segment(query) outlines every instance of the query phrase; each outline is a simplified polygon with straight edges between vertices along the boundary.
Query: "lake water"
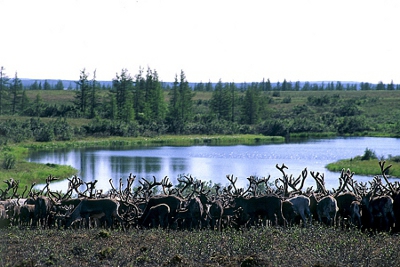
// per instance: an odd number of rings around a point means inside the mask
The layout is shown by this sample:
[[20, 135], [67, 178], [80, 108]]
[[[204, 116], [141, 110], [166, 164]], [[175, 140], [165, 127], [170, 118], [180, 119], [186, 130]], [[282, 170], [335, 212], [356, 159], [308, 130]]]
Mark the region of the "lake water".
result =
[[[325, 167], [328, 163], [364, 154], [366, 148], [373, 150], [379, 158], [400, 155], [400, 139], [396, 138], [352, 137], [350, 138], [312, 139], [302, 142], [283, 143], [279, 144], [216, 146], [207, 145], [197, 146], [152, 146], [129, 148], [86, 148], [45, 151], [36, 151], [31, 153], [27, 160], [33, 162], [62, 164], [70, 165], [79, 170], [79, 177], [86, 182], [97, 180], [96, 189], [110, 190], [109, 178], [113, 179], [114, 185], [118, 185], [121, 177], [125, 183], [130, 173], [137, 176], [136, 182], [142, 177], [151, 179], [155, 176], [158, 182], [167, 175], [173, 185], [178, 185], [177, 178], [181, 175], [189, 175], [200, 180], [227, 185], [226, 175], [232, 175], [238, 178], [237, 186], [246, 187], [248, 176], [266, 177], [271, 174], [270, 182], [282, 176], [275, 166], [285, 164], [288, 168], [285, 173], [298, 177], [306, 166], [309, 171], [324, 173], [327, 189], [337, 188], [340, 174], [328, 171]], [[68, 180], [51, 184], [51, 189], [65, 191], [68, 187]], [[304, 188], [311, 186], [316, 188], [314, 180], [309, 173]], [[372, 177], [356, 175], [353, 178], [360, 182], [370, 181]], [[377, 161], [376, 174], [380, 174], [379, 166]]]

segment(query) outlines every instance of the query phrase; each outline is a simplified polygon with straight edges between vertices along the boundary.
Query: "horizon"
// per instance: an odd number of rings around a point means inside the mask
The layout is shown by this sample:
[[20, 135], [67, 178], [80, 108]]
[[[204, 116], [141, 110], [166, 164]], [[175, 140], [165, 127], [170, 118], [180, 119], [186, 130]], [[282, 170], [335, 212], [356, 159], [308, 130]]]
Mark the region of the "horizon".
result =
[[[383, 81], [380, 81], [373, 83], [362, 81], [340, 81], [336, 80], [314, 81], [305, 81], [307, 80], [292, 81], [285, 79], [283, 79], [287, 81], [285, 82], [292, 83], [297, 83], [295, 82], [305, 83], [307, 82], [311, 84], [326, 83], [335, 83], [339, 82], [343, 84], [353, 84], [368, 83], [374, 85], [378, 84], [379, 83]], [[23, 78], [17, 77], [22, 81], [33, 81], [31, 82], [38, 81], [52, 81], [56, 82], [61, 80], [62, 81], [72, 82], [76, 82], [80, 79], [71, 80], [59, 79], [43, 79], [27, 78]], [[262, 83], [263, 79], [262, 79], [258, 81], [242, 81], [232, 82], [236, 84], [241, 84]], [[205, 82], [203, 81], [195, 82], [187, 80], [188, 83], [191, 84], [206, 83], [211, 82], [212, 84], [216, 84], [220, 81], [209, 81]], [[114, 80], [95, 80], [98, 82], [111, 82]], [[281, 83], [284, 81], [271, 81], [270, 79], [270, 83], [273, 84]], [[164, 81], [160, 80], [159, 82], [164, 83], [172, 83], [175, 81]], [[222, 83], [230, 83], [229, 81], [225, 81], [221, 80]], [[11, 80], [15, 78], [9, 77], [7, 77]], [[267, 78], [268, 79], [264, 79], [265, 82], [269, 79]]]
[[338, 1], [300, 0], [269, 1], [251, 0], [245, 2], [236, 0], [227, 1], [197, 0], [139, 0], [135, 1], [119, 0], [115, 1], [101, 0], [71, 1], [31, 0], [9, 1], [0, 0], [0, 8], [5, 11], [0, 18], [3, 36], [8, 36], [0, 45], [0, 66], [4, 66], [10, 79], [17, 72], [19, 77], [33, 77], [39, 80], [51, 79], [76, 80], [81, 70], [86, 69], [91, 76], [96, 69], [96, 80], [109, 81], [124, 68], [131, 73], [137, 73], [141, 67], [146, 72], [147, 68], [157, 71], [160, 81], [172, 81], [183, 70], [188, 81], [205, 83], [209, 81], [239, 82], [255, 82], [267, 76], [271, 82], [285, 81], [356, 81], [372, 83], [400, 84], [400, 38], [396, 38], [397, 27], [400, 23], [400, 2], [396, 0], [375, 1], [371, 0]]

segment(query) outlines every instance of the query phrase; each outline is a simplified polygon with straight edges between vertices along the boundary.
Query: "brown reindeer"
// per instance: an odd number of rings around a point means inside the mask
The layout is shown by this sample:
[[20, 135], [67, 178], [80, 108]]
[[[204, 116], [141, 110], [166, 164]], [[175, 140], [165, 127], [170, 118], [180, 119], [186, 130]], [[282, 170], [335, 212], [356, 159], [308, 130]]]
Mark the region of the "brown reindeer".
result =
[[70, 227], [73, 222], [77, 220], [82, 218], [86, 220], [86, 227], [89, 228], [89, 217], [104, 217], [108, 227], [113, 227], [113, 218], [118, 220], [121, 224], [124, 229], [124, 222], [118, 213], [119, 202], [111, 199], [83, 199], [70, 214], [65, 217], [66, 219], [65, 228]]
[[311, 203], [316, 203], [316, 211], [318, 220], [320, 223], [324, 223], [329, 226], [333, 226], [335, 224], [336, 216], [338, 209], [336, 199], [330, 195], [322, 197], [320, 200], [317, 200], [314, 193], [310, 196], [310, 199]]
[[395, 219], [393, 208], [393, 200], [390, 196], [386, 195], [380, 196], [374, 196], [375, 190], [371, 190], [368, 194], [362, 197], [361, 205], [365, 208], [362, 208], [363, 216], [367, 216], [369, 220], [365, 222], [364, 228], [369, 229], [384, 230], [388, 231], [392, 226]]
[[282, 208], [282, 199], [277, 196], [273, 195], [269, 195], [265, 196], [255, 197], [246, 198], [242, 196], [237, 197], [234, 201], [235, 203], [235, 208], [241, 207], [245, 213], [249, 215], [251, 219], [250, 218], [249, 226], [255, 223], [259, 217], [265, 218], [270, 221], [272, 225], [285, 225], [287, 220], [283, 217]]
[[148, 213], [147, 213], [146, 217], [141, 220], [140, 219], [140, 224], [144, 227], [149, 227], [150, 225], [154, 228], [161, 226], [163, 229], [167, 228], [168, 224], [168, 217], [170, 212], [170, 208], [167, 204], [161, 203], [150, 208]]

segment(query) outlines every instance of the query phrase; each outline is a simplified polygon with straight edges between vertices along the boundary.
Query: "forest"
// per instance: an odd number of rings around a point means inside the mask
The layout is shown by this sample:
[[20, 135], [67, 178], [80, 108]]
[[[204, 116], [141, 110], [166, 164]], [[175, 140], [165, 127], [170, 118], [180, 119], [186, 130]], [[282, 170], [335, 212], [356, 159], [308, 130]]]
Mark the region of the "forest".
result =
[[341, 135], [398, 136], [400, 132], [400, 111], [398, 107], [400, 96], [400, 85], [379, 83], [375, 84], [363, 82], [358, 83], [330, 82], [290, 82], [286, 81], [274, 83], [264, 79], [260, 82], [244, 83], [223, 82], [220, 80], [216, 83], [189, 83], [183, 70], [177, 75], [172, 83], [160, 82], [157, 70], [147, 69], [140, 69], [137, 74], [131, 75], [127, 69], [122, 69], [107, 86], [96, 80], [96, 70], [91, 74], [85, 69], [81, 70], [74, 86], [65, 87], [60, 79], [54, 86], [46, 81], [42, 84], [36, 81], [25, 87], [16, 72], [14, 78], [9, 78], [4, 67], [0, 68], [0, 144], [17, 143], [29, 140], [45, 142], [59, 140], [63, 141], [86, 137], [103, 137], [114, 136], [133, 137], [142, 136], [151, 137], [169, 134], [177, 135], [196, 134], [208, 135], [257, 134], [268, 136], [330, 136]]

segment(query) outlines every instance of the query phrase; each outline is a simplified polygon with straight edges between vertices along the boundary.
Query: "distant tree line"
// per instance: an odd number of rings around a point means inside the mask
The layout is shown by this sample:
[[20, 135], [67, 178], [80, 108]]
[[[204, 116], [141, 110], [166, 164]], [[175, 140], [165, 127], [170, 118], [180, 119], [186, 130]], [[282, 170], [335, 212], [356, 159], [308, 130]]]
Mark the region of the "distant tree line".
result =
[[[332, 96], [308, 96], [306, 105], [295, 105], [287, 112], [271, 110], [270, 105], [285, 91], [323, 91], [366, 90], [400, 90], [400, 85], [380, 83], [376, 84], [364, 83], [355, 84], [336, 82], [322, 83], [298, 82], [293, 83], [285, 81], [272, 84], [269, 79], [252, 83], [224, 83], [220, 80], [214, 84], [210, 82], [191, 84], [187, 81], [184, 71], [176, 75], [173, 83], [165, 83], [159, 80], [158, 72], [149, 68], [145, 71], [141, 68], [134, 77], [125, 68], [112, 79], [112, 86], [106, 87], [96, 80], [96, 71], [91, 75], [84, 69], [80, 71], [79, 79], [74, 86], [75, 97], [73, 102], [59, 105], [44, 102], [39, 92], [33, 100], [27, 97], [26, 90], [65, 90], [61, 80], [52, 86], [35, 82], [27, 88], [23, 86], [17, 74], [12, 78], [7, 77], [4, 67], [0, 69], [0, 115], [28, 116], [32, 118], [24, 122], [12, 119], [0, 123], [0, 135], [3, 139], [18, 142], [28, 139], [34, 139], [38, 141], [68, 140], [78, 136], [155, 136], [165, 134], [243, 134], [250, 133], [286, 136], [291, 133], [311, 133], [333, 132], [339, 134], [351, 134], [374, 130], [378, 130], [400, 133], [400, 122], [392, 122], [391, 129], [379, 129], [381, 125], [375, 125], [363, 110], [362, 106], [368, 104], [369, 99], [350, 102], [340, 98], [339, 94]], [[73, 127], [68, 122], [67, 118], [88, 119], [88, 123]], [[196, 93], [211, 92], [210, 100], [195, 99]], [[291, 97], [286, 97], [279, 101], [283, 104], [291, 104]], [[45, 123], [43, 117], [55, 119]]]

